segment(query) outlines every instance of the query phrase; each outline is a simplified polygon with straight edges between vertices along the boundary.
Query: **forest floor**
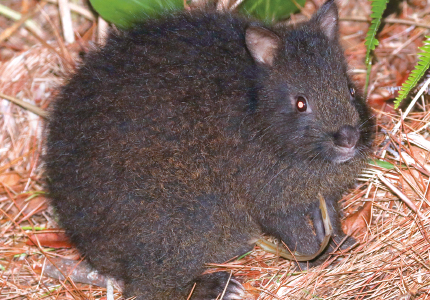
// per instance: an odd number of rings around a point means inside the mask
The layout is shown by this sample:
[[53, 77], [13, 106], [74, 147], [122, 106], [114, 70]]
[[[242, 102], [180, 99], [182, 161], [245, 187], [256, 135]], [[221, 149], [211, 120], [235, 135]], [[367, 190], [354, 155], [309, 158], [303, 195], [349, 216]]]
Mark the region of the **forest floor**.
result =
[[[377, 122], [373, 160], [358, 178], [356, 186], [341, 201], [345, 217], [343, 224], [344, 230], [360, 242], [347, 252], [335, 251], [323, 265], [302, 271], [293, 263], [255, 247], [251, 253], [220, 265], [208, 265], [209, 270], [228, 270], [241, 280], [252, 299], [430, 299], [430, 195], [429, 188], [430, 166], [430, 107], [428, 89], [418, 89], [430, 79], [428, 75], [397, 111], [393, 107], [393, 99], [417, 61], [419, 50], [430, 30], [430, 2], [423, 0], [412, 0], [399, 3], [398, 10], [389, 16], [378, 36], [380, 44], [375, 51], [367, 99]], [[84, 0], [70, 1], [72, 21], [69, 26], [60, 16], [57, 0], [42, 1], [30, 0], [1, 0], [0, 8], [0, 299], [106, 299], [105, 278], [89, 272], [77, 251], [68, 241], [58, 224], [44, 188], [43, 161], [43, 129], [50, 103], [67, 75], [74, 70], [80, 57], [103, 40], [98, 19]], [[341, 38], [350, 67], [350, 73], [358, 86], [364, 86], [366, 76], [364, 39], [369, 26], [370, 2], [363, 0], [339, 1]], [[301, 13], [293, 16], [289, 22], [296, 22], [310, 16], [323, 1], [308, 1]], [[114, 283], [114, 297], [118, 300], [121, 296], [120, 285]], [[66, 42], [64, 37], [68, 29], [72, 29], [74, 41]], [[414, 96], [418, 99], [414, 104], [410, 101]]]

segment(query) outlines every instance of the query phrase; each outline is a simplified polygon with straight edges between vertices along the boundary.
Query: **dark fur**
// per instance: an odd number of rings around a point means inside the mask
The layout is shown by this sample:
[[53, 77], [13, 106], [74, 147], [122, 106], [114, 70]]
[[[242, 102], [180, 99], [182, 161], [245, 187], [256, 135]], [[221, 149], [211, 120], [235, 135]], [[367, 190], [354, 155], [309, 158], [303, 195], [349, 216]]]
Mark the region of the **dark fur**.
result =
[[[318, 192], [326, 198], [337, 241], [342, 239], [337, 202], [364, 165], [371, 141], [371, 124], [364, 102], [361, 98], [350, 99], [349, 89], [352, 85], [347, 75], [347, 66], [337, 39], [330, 41], [320, 30], [315, 20], [292, 29], [272, 29], [282, 40], [272, 67], [256, 64], [245, 45], [245, 32], [250, 20], [227, 14], [193, 12], [174, 15], [146, 21], [132, 30], [110, 35], [105, 47], [88, 54], [80, 68], [64, 87], [54, 103], [48, 130], [46, 165], [49, 189], [53, 204], [68, 235], [92, 266], [104, 273], [125, 281], [125, 296], [137, 295], [139, 299], [185, 299], [193, 282], [199, 281], [193, 299], [214, 299], [227, 278], [222, 274], [198, 277], [204, 269], [204, 263], [220, 263], [253, 248], [250, 241], [265, 233], [281, 239], [292, 249], [309, 254], [316, 252], [324, 235], [318, 205]], [[357, 144], [357, 155], [343, 163], [336, 163], [336, 152], [332, 150], [334, 136], [345, 124], [359, 129], [360, 138]], [[289, 99], [299, 94], [306, 96], [312, 108], [312, 113], [298, 113]], [[326, 252], [317, 262], [326, 257]]]

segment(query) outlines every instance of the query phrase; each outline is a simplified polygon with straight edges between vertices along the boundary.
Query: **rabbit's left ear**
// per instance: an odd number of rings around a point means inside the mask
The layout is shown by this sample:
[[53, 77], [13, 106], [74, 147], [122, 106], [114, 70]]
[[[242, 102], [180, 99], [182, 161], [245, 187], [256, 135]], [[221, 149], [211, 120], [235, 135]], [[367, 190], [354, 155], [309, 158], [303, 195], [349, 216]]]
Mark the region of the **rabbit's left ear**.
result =
[[281, 44], [280, 39], [275, 33], [265, 28], [256, 26], [251, 26], [247, 28], [245, 37], [247, 48], [254, 59], [257, 63], [272, 67], [275, 56]]

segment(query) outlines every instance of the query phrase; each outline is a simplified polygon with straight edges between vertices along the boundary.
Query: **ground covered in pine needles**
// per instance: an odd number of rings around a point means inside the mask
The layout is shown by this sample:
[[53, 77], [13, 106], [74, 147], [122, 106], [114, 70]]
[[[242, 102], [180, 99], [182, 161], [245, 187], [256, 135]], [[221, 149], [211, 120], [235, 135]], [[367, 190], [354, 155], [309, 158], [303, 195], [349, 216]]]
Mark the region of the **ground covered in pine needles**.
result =
[[[392, 100], [417, 61], [417, 54], [430, 27], [430, 5], [424, 0], [413, 0], [400, 3], [398, 11], [388, 17], [379, 37], [380, 43], [376, 50], [369, 89], [369, 101], [376, 119], [377, 129], [373, 161], [358, 178], [357, 185], [341, 202], [345, 212], [344, 229], [360, 242], [349, 252], [336, 252], [321, 266], [303, 271], [289, 261], [267, 253], [257, 247], [250, 253], [220, 265], [208, 265], [208, 272], [215, 270], [227, 270], [239, 277], [252, 299], [430, 299], [430, 195], [429, 188], [430, 166], [430, 108], [428, 90], [424, 87], [430, 80], [427, 75], [399, 111], [393, 109]], [[71, 1], [72, 22], [61, 21], [57, 0], [42, 1], [28, 0], [2, 0], [0, 8], [0, 264], [0, 299], [101, 299], [106, 297], [104, 278], [93, 272], [89, 272], [77, 251], [69, 244], [57, 222], [43, 189], [43, 127], [46, 120], [46, 111], [65, 75], [75, 67], [79, 57], [103, 39], [98, 30], [97, 19], [83, 0]], [[351, 74], [358, 85], [364, 86], [365, 76], [364, 58], [365, 54], [364, 38], [369, 24], [370, 6], [366, 0], [340, 1], [342, 41], [351, 66]], [[300, 14], [293, 16], [290, 22], [295, 22], [309, 16], [322, 1], [309, 1]], [[64, 41], [68, 25], [74, 31], [74, 40]], [[120, 287], [114, 283], [116, 300], [121, 297]]]

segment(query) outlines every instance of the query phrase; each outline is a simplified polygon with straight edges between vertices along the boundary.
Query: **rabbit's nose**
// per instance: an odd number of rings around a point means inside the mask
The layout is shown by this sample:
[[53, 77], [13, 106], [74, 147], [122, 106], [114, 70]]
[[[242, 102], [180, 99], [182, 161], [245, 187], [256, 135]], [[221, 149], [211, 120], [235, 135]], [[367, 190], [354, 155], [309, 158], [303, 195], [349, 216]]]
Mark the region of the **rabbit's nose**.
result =
[[340, 147], [347, 148], [354, 148], [359, 138], [360, 134], [358, 129], [352, 126], [348, 125], [343, 125], [339, 130], [339, 131], [334, 134], [334, 141], [335, 145]]

